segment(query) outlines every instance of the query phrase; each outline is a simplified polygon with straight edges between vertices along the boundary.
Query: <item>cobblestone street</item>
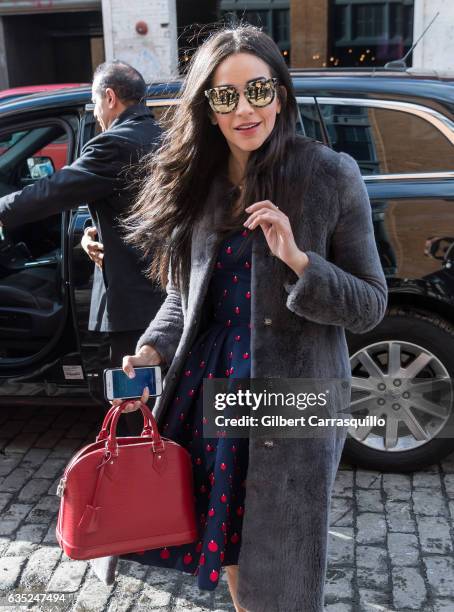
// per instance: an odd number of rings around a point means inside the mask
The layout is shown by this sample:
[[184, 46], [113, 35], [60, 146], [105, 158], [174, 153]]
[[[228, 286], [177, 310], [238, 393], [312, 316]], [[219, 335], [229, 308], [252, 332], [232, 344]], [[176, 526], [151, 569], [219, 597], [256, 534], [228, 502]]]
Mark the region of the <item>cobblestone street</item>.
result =
[[[9, 610], [31, 609], [40, 611], [48, 608], [43, 604], [13, 605], [6, 600], [11, 594], [53, 591], [66, 594], [66, 601], [58, 604], [58, 610], [125, 612], [140, 610], [155, 611], [234, 611], [224, 574], [214, 594], [198, 591], [192, 576], [174, 571], [140, 567], [126, 562], [121, 562], [116, 584], [107, 588], [93, 574], [87, 562], [70, 560], [58, 547], [55, 537], [55, 525], [60, 500], [55, 494], [58, 481], [68, 460], [78, 448], [94, 440], [99, 418], [94, 409], [57, 407], [39, 408], [13, 408], [0, 410], [0, 585], [1, 603]], [[343, 463], [337, 477], [332, 510], [329, 570], [326, 588], [326, 612], [388, 611], [401, 612], [409, 610], [429, 612], [446, 612], [454, 610], [454, 563], [453, 540], [454, 496], [454, 455], [441, 464], [412, 476], [353, 470]]]

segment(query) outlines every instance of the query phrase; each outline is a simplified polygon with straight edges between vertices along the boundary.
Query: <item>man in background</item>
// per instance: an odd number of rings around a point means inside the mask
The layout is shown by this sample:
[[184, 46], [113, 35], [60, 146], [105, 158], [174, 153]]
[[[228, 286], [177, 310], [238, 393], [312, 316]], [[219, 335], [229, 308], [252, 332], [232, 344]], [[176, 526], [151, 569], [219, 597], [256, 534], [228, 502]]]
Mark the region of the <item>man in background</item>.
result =
[[[137, 340], [156, 313], [164, 298], [163, 293], [145, 277], [139, 253], [123, 239], [122, 222], [136, 195], [135, 183], [138, 161], [159, 143], [160, 131], [145, 104], [146, 84], [141, 74], [126, 62], [114, 61], [101, 64], [95, 71], [92, 86], [92, 100], [95, 106], [94, 115], [102, 131], [83, 146], [80, 157], [71, 164], [23, 189], [0, 198], [0, 223], [6, 230], [88, 203], [93, 225], [85, 230], [82, 246], [95, 264], [89, 323], [89, 330], [109, 333], [111, 367], [120, 367], [124, 354], [134, 354]], [[143, 422], [140, 411], [122, 414], [119, 424], [119, 435], [133, 435], [140, 433]]]

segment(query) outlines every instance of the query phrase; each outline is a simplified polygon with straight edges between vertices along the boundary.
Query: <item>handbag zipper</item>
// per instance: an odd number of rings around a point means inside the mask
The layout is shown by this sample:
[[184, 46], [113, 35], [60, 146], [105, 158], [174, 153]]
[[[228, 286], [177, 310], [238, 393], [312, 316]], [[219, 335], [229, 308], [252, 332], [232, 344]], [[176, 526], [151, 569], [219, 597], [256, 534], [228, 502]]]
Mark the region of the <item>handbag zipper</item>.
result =
[[[87, 445], [81, 448], [71, 460], [65, 469], [62, 477], [59, 482], [57, 486], [56, 495], [62, 498], [66, 487], [67, 477], [69, 471], [85, 449], [91, 445]], [[163, 441], [172, 443], [174, 441], [164, 438]]]
[[57, 487], [56, 496], [63, 497], [67, 479], [67, 475], [69, 470], [79, 457], [82, 453], [90, 444], [83, 447], [75, 454], [66, 467]]

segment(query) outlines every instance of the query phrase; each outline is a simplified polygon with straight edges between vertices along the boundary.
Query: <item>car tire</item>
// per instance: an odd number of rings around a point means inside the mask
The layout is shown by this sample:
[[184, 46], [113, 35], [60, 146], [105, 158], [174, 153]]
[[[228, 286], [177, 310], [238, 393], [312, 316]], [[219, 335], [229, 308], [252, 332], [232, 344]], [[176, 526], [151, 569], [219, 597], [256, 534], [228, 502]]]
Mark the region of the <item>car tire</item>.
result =
[[[363, 415], [376, 410], [385, 410], [387, 426], [381, 428], [382, 444], [380, 448], [380, 435], [373, 434], [374, 429], [364, 440], [358, 439], [357, 430], [350, 428], [344, 451], [344, 457], [353, 464], [364, 468], [382, 471], [405, 472], [417, 471], [438, 462], [454, 450], [454, 403], [451, 382], [454, 378], [454, 326], [438, 315], [423, 310], [393, 307], [376, 327], [368, 333], [356, 335], [348, 333], [347, 337], [352, 367], [352, 416], [360, 416], [358, 408], [365, 400], [360, 400], [355, 408], [353, 389], [362, 389], [362, 378], [366, 370], [363, 361], [372, 373], [376, 363], [387, 375], [382, 379], [386, 385], [386, 391], [376, 391], [374, 383], [379, 380], [379, 375], [369, 376], [370, 386], [374, 388], [374, 396], [368, 399], [370, 409], [362, 409]], [[437, 384], [442, 391], [441, 401], [427, 402], [425, 397], [414, 395], [414, 402], [419, 397], [422, 401], [411, 407], [410, 400], [404, 401], [402, 395], [396, 397], [396, 379], [389, 375], [388, 364], [383, 368], [387, 346], [391, 360], [391, 371], [401, 375], [398, 392], [405, 388], [414, 391], [406, 385], [408, 381], [423, 383], [424, 387], [437, 388], [427, 378], [433, 377], [439, 380]], [[422, 427], [422, 431], [416, 428], [416, 435], [424, 436], [424, 429], [429, 435], [427, 440], [417, 440], [407, 427], [406, 422], [399, 418], [408, 419], [412, 428]], [[428, 415], [413, 406], [420, 405], [425, 409], [440, 406], [440, 415], [436, 413]], [[402, 375], [405, 370], [393, 368], [393, 363], [409, 367], [413, 362], [413, 370], [409, 368], [407, 377]], [[412, 370], [417, 372], [419, 365], [428, 362], [415, 379], [411, 377]], [[419, 423], [418, 419], [422, 421], [429, 419], [427, 425]], [[367, 360], [373, 357], [374, 363]], [[388, 437], [388, 425], [391, 433]]]

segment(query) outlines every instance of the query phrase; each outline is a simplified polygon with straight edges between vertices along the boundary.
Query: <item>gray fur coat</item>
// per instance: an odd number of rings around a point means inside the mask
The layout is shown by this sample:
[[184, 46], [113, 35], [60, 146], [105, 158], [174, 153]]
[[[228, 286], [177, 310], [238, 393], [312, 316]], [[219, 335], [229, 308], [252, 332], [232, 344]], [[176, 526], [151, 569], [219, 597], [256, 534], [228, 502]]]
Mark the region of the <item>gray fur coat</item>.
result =
[[[300, 192], [290, 204], [303, 214], [305, 222], [293, 229], [296, 245], [308, 255], [310, 262], [302, 276], [283, 286], [270, 282], [274, 261], [261, 228], [257, 226], [252, 248], [251, 285], [251, 378], [333, 378], [350, 380], [351, 374], [344, 328], [358, 334], [375, 327], [383, 319], [387, 302], [387, 287], [375, 242], [369, 198], [356, 161], [346, 153], [338, 153], [321, 144], [299, 137], [294, 155], [311, 153], [314, 160], [305, 193]], [[315, 438], [250, 439], [245, 508], [239, 563], [238, 595], [240, 604], [250, 612], [321, 612], [323, 600], [331, 492], [346, 435], [346, 427], [330, 427], [331, 435]], [[217, 235], [211, 230], [226, 185], [215, 179], [210, 193], [206, 216], [194, 227], [189, 294], [180, 294], [169, 281], [165, 302], [137, 344], [152, 344], [170, 365], [162, 394], [154, 408], [154, 416], [161, 423], [172, 396], [190, 347], [197, 336], [212, 270], [217, 254]], [[348, 409], [351, 389], [348, 385], [333, 399], [335, 412]]]

